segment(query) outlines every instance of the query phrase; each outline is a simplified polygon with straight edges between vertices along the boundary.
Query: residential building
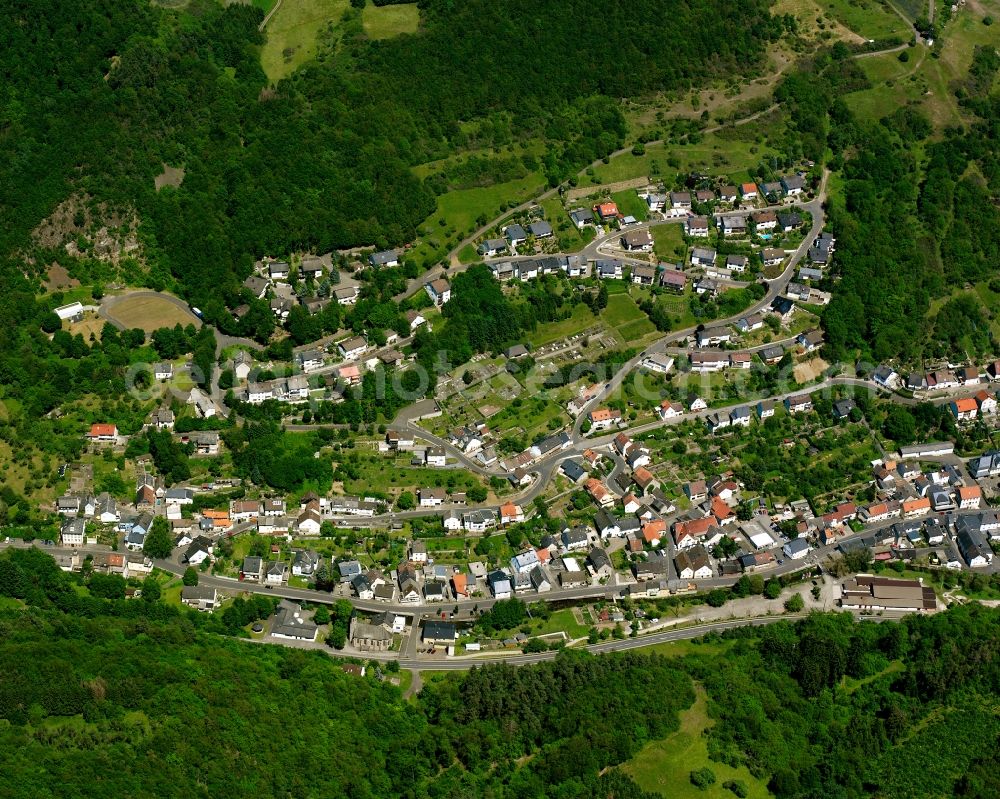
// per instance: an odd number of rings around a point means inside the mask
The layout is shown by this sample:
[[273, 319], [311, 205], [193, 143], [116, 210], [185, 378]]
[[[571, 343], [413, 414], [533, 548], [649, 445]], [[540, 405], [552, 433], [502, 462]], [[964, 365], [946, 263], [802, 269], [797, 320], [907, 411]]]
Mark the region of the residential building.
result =
[[439, 278], [425, 285], [425, 290], [436, 307], [441, 307], [449, 301], [451, 297], [451, 288], [449, 282], [443, 278]]
[[194, 585], [196, 586], [183, 586], [181, 592], [181, 600], [182, 604], [196, 609], [203, 612], [210, 612], [216, 608], [218, 604], [218, 592], [214, 587]]

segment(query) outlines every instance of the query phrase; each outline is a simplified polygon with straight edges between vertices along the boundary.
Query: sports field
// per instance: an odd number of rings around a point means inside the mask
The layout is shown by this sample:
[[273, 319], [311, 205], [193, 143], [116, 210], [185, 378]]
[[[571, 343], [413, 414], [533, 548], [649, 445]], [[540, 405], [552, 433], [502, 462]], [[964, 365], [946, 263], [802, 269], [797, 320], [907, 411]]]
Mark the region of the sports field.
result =
[[172, 327], [177, 324], [201, 326], [200, 320], [179, 302], [166, 297], [149, 294], [140, 294], [119, 299], [113, 298], [107, 305], [106, 313], [109, 318], [128, 328], [140, 328], [148, 333], [163, 327]]

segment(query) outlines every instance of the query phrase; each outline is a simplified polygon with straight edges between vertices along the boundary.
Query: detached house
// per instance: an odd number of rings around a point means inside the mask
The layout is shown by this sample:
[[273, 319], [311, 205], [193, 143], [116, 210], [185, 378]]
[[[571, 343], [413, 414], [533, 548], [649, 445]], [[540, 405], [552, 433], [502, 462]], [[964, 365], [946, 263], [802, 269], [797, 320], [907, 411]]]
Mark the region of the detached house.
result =
[[781, 178], [781, 186], [786, 194], [791, 197], [797, 196], [803, 193], [805, 186], [805, 181], [800, 175], [789, 175]]
[[709, 236], [709, 221], [707, 217], [699, 216], [689, 217], [685, 222], [685, 231], [688, 236], [693, 237], [699, 237], [703, 238]]
[[397, 250], [385, 250], [387, 251], [375, 252], [369, 256], [369, 264], [374, 267], [395, 267], [399, 265], [399, 258]]
[[978, 405], [975, 398], [963, 398], [954, 400], [949, 403], [949, 409], [955, 417], [958, 422], [971, 421], [975, 419], [978, 414]]
[[717, 254], [715, 250], [704, 248], [693, 248], [691, 255], [691, 264], [694, 266], [714, 266]]
[[617, 424], [621, 421], [622, 417], [621, 411], [609, 408], [601, 408], [590, 412], [588, 418], [591, 425], [591, 430], [595, 431], [607, 429]]
[[500, 238], [486, 239], [478, 248], [479, 254], [486, 257], [494, 257], [500, 254], [508, 251], [508, 243], [506, 239]]
[[648, 230], [629, 230], [621, 238], [621, 244], [626, 250], [647, 252], [652, 250], [653, 242], [652, 238]]
[[425, 289], [428, 295], [436, 307], [440, 307], [447, 303], [451, 297], [451, 287], [447, 280], [439, 278], [425, 285]]
[[812, 410], [812, 401], [810, 395], [806, 394], [801, 394], [787, 398], [784, 402], [786, 410], [791, 414], [804, 413]]
[[91, 425], [90, 431], [87, 436], [91, 441], [104, 443], [111, 442], [116, 442], [118, 438], [118, 432], [116, 424], [106, 424], [96, 423]]
[[723, 236], [727, 238], [739, 237], [746, 236], [747, 230], [746, 217], [741, 215], [729, 215], [721, 217], [721, 221], [720, 228]]

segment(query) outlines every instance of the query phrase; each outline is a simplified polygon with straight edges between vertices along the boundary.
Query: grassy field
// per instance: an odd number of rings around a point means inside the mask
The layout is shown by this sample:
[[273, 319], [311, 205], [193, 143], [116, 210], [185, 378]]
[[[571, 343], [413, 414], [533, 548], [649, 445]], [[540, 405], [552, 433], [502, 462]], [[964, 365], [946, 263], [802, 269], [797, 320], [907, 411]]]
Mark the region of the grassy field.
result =
[[447, 223], [460, 231], [472, 229], [478, 216], [482, 213], [491, 218], [499, 214], [504, 203], [524, 200], [540, 192], [544, 184], [544, 178], [537, 171], [517, 180], [486, 187], [456, 190], [444, 194], [439, 197], [437, 213], [430, 220], [436, 224], [438, 219], [444, 219]]
[[[873, 82], [873, 88], [847, 95], [845, 100], [852, 111], [862, 117], [877, 119], [908, 103], [916, 104], [938, 129], [963, 122], [963, 115], [957, 104], [952, 88], [953, 83], [964, 78], [971, 63], [974, 49], [977, 45], [996, 44], [995, 27], [982, 25], [982, 15], [966, 6], [959, 10], [945, 29], [939, 54], [934, 58], [923, 45], [908, 49], [910, 56], [908, 63], [899, 62], [896, 53], [859, 60], [859, 64]], [[981, 5], [995, 15], [1000, 12], [1000, 3], [986, 1]]]
[[[708, 715], [705, 691], [698, 686], [694, 705], [681, 715], [681, 728], [667, 739], [649, 744], [622, 767], [644, 790], [659, 793], [672, 799], [726, 799], [734, 795], [722, 786], [725, 781], [738, 780], [745, 784], [751, 799], [764, 799], [770, 795], [764, 784], [752, 776], [746, 767], [735, 768], [709, 760], [704, 732], [714, 724]], [[690, 771], [708, 766], [715, 774], [716, 782], [706, 790], [697, 789], [689, 780]]]
[[620, 212], [624, 215], [629, 215], [633, 216], [640, 221], [645, 221], [648, 217], [649, 212], [646, 202], [640, 198], [634, 189], [629, 189], [611, 194], [612, 199], [617, 205]]
[[[769, 147], [749, 142], [727, 141], [714, 134], [706, 135], [698, 144], [668, 145], [660, 143], [647, 144], [644, 156], [636, 156], [626, 153], [594, 168], [593, 175], [585, 174], [580, 177], [580, 186], [596, 185], [647, 176], [672, 182], [677, 172], [684, 173], [695, 169], [713, 175], [727, 175], [734, 182], [748, 179], [746, 171], [773, 153]], [[678, 169], [669, 166], [667, 161], [671, 156], [681, 163]]]
[[642, 338], [651, 333], [655, 332], [655, 327], [645, 314], [627, 293], [610, 295], [607, 308], [601, 314], [602, 318], [610, 329], [616, 330], [624, 344], [637, 344]]
[[655, 226], [650, 229], [654, 240], [654, 252], [660, 260], [683, 264], [687, 255], [687, 246], [684, 241], [683, 234], [683, 225], [676, 223], [669, 223]]
[[553, 196], [542, 202], [541, 206], [544, 211], [546, 220], [551, 224], [560, 243], [560, 251], [567, 253], [577, 252], [586, 245], [592, 236], [586, 239], [571, 221], [559, 197]]
[[265, 73], [272, 82], [276, 82], [292, 73], [315, 55], [318, 35], [326, 24], [339, 21], [349, 6], [349, 0], [282, 0], [281, 6], [269, 21], [265, 29], [267, 40], [261, 51], [261, 63]]
[[568, 319], [540, 325], [528, 336], [527, 341], [532, 344], [535, 349], [555, 341], [559, 341], [582, 332], [598, 324], [598, 319], [586, 304], [579, 304], [574, 307], [572, 315]]
[[423, 487], [445, 487], [456, 490], [464, 490], [470, 487], [481, 484], [478, 478], [466, 470], [452, 469], [436, 469], [406, 466], [410, 459], [404, 458], [393, 461], [386, 458], [359, 452], [358, 464], [358, 477], [343, 481], [343, 490], [350, 495], [365, 495], [370, 492], [389, 494], [395, 494], [403, 490], [415, 491]]
[[[852, 31], [867, 39], [883, 39], [893, 37], [908, 39], [912, 34], [908, 25], [893, 10], [877, 0], [821, 0], [818, 4], [828, 17], [834, 19]], [[926, 12], [926, 0], [917, 0], [923, 3]]]
[[404, 34], [415, 33], [419, 25], [419, 11], [416, 4], [409, 4], [391, 5], [379, 7], [369, 2], [362, 11], [362, 19], [364, 30], [367, 36], [372, 39], [385, 39]]
[[162, 327], [172, 327], [176, 324], [186, 325], [192, 324], [200, 328], [201, 322], [192, 313], [164, 298], [153, 296], [136, 296], [125, 298], [115, 303], [108, 311], [108, 316], [128, 328], [141, 328], [148, 333]]
[[578, 622], [572, 609], [564, 609], [551, 613], [548, 619], [532, 624], [531, 635], [539, 635], [563, 631], [572, 639], [587, 637], [589, 627]]
[[626, 324], [645, 318], [645, 316], [631, 297], [626, 294], [617, 294], [609, 297], [608, 306], [602, 313], [602, 317], [610, 327], [619, 328]]

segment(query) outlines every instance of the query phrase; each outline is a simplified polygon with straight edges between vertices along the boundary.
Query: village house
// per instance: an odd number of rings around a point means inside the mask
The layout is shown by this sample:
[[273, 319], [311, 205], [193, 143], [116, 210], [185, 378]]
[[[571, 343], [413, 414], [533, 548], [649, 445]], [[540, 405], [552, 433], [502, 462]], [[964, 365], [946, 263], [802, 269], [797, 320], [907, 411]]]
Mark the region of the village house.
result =
[[725, 203], [732, 204], [736, 202], [739, 196], [739, 193], [737, 187], [732, 185], [721, 186], [719, 190], [719, 199]]
[[595, 217], [591, 210], [583, 208], [578, 208], [570, 211], [569, 216], [578, 230], [581, 230], [589, 225], [593, 225]]
[[500, 254], [508, 252], [508, 241], [504, 238], [490, 238], [481, 243], [477, 249], [480, 255], [486, 257], [494, 257]]
[[218, 604], [218, 592], [214, 587], [194, 585], [196, 586], [183, 586], [181, 590], [181, 603], [202, 612], [210, 612], [214, 610]]
[[782, 263], [786, 255], [785, 251], [779, 248], [765, 248], [760, 253], [762, 263], [766, 266], [774, 266]]
[[338, 304], [344, 306], [354, 305], [357, 301], [359, 297], [359, 290], [356, 285], [349, 286], [335, 289], [333, 295]]
[[588, 418], [592, 431], [605, 430], [620, 423], [622, 419], [622, 414], [618, 409], [606, 408], [599, 408], [589, 413]]
[[449, 301], [451, 297], [451, 288], [449, 282], [443, 278], [439, 278], [425, 285], [425, 289], [428, 295], [436, 307], [441, 307]]
[[961, 398], [949, 402], [949, 409], [958, 422], [973, 421], [978, 414], [978, 404], [975, 398]]
[[365, 338], [361, 336], [355, 336], [340, 341], [337, 345], [339, 352], [344, 360], [354, 360], [360, 357], [368, 348], [368, 344]]
[[702, 216], [692, 216], [685, 219], [685, 232], [687, 236], [703, 238], [708, 237], [710, 228], [709, 218]]
[[812, 401], [810, 395], [806, 394], [798, 394], [790, 397], [784, 400], [784, 405], [789, 414], [805, 413], [812, 410]]
[[712, 249], [695, 247], [691, 253], [691, 262], [692, 266], [704, 266], [702, 267], [714, 266], [717, 255], [716, 251]]
[[647, 252], [652, 250], [653, 240], [648, 230], [642, 230], [631, 230], [624, 233], [621, 237], [621, 244], [626, 250]]
[[720, 229], [723, 236], [727, 238], [741, 237], [746, 235], [747, 229], [746, 217], [741, 215], [725, 215], [720, 218]]
[[777, 228], [777, 217], [774, 211], [763, 211], [751, 215], [752, 221], [757, 232], [771, 232]]
[[657, 272], [656, 267], [649, 265], [634, 265], [631, 271], [631, 279], [634, 284], [651, 286], [655, 283]]
[[597, 217], [603, 222], [617, 220], [621, 215], [615, 202], [607, 201], [598, 204], [594, 206], [593, 210]]
[[679, 579], [710, 579], [713, 575], [708, 554], [703, 545], [696, 545], [687, 550], [679, 551], [674, 561]]
[[661, 419], [665, 420], [682, 416], [684, 412], [683, 406], [678, 402], [664, 400], [661, 404], [658, 412]]

